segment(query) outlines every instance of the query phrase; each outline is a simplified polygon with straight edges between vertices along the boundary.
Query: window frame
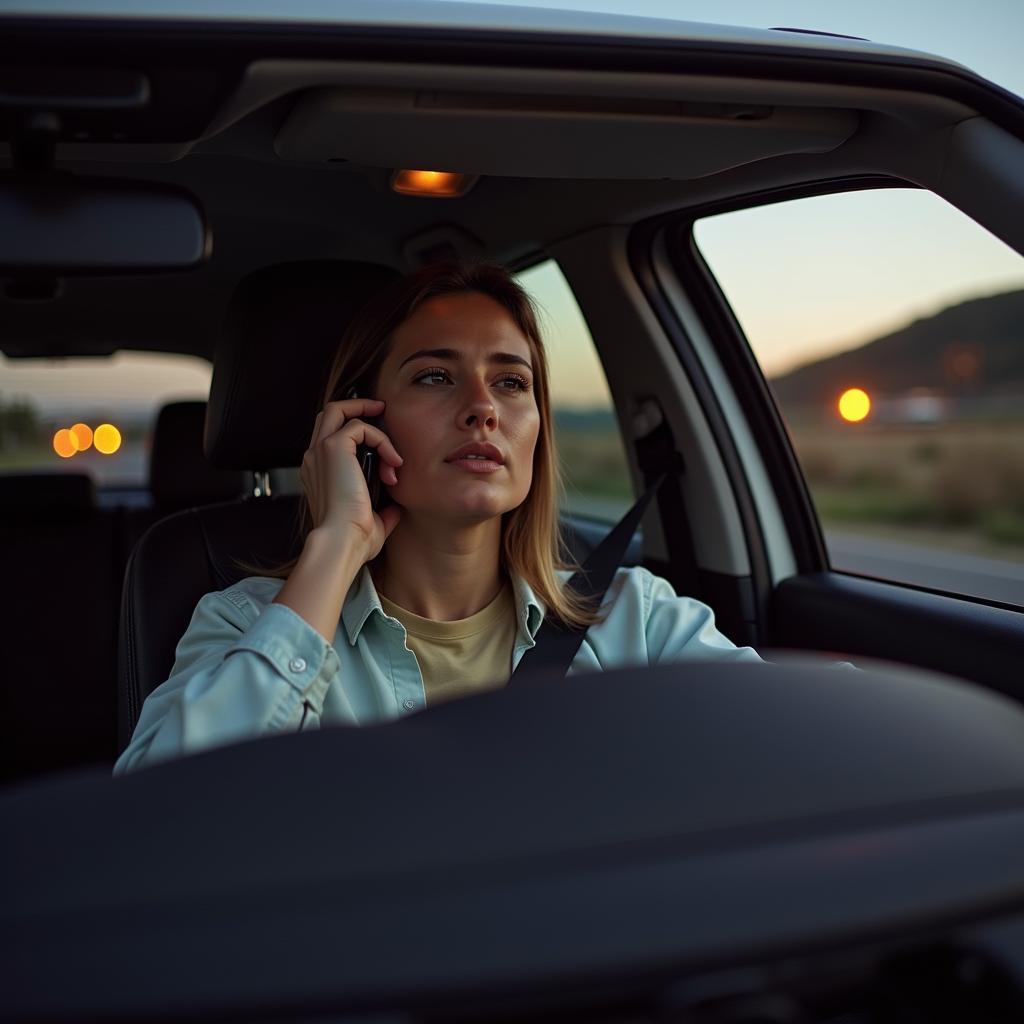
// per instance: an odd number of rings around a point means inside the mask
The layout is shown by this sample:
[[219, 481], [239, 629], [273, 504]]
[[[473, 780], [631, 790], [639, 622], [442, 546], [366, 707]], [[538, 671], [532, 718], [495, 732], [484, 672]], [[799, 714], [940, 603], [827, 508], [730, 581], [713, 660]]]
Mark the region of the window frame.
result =
[[[800, 576], [824, 573], [1010, 612], [1024, 613], [1024, 601], [1016, 605], [993, 598], [928, 587], [920, 584], [831, 566], [824, 533], [807, 480], [788, 436], [780, 410], [748, 340], [713, 271], [706, 262], [696, 242], [694, 227], [698, 221], [719, 214], [747, 210], [775, 203], [826, 195], [891, 188], [931, 191], [898, 176], [874, 174], [822, 179], [767, 189], [696, 206], [659, 219], [659, 228], [664, 232], [671, 271], [695, 309], [709, 335], [716, 341], [716, 352], [746, 418], [775, 491]], [[961, 210], [962, 215], [977, 223], [972, 216]]]

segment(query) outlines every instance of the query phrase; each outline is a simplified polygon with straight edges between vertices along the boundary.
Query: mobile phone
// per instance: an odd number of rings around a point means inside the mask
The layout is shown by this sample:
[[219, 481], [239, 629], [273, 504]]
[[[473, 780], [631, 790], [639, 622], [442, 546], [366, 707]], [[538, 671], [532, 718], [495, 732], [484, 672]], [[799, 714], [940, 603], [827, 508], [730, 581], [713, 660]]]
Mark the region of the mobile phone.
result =
[[[379, 457], [376, 450], [360, 443], [357, 447], [357, 458], [360, 464], [368, 489], [372, 510], [377, 511], [387, 503], [387, 495], [381, 482], [378, 469]], [[360, 416], [368, 424], [379, 428], [378, 418]], [[345, 398], [350, 399], [360, 397], [354, 386], [346, 393]]]

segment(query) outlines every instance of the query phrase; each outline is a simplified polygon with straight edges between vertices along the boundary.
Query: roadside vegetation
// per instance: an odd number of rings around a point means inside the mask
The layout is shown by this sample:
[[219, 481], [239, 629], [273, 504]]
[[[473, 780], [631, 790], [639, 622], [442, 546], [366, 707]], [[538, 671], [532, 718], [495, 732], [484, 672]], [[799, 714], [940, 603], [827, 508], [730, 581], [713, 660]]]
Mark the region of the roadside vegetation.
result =
[[839, 425], [833, 428], [791, 428], [791, 437], [823, 524], [907, 539], [917, 530], [923, 543], [936, 543], [936, 534], [944, 534], [956, 546], [1015, 560], [1024, 560], [1024, 419], [1014, 420], [915, 424]]
[[[929, 546], [961, 550], [1016, 561], [1024, 561], [1024, 419], [920, 424], [806, 424], [789, 432], [824, 527]], [[600, 518], [615, 518], [635, 500], [618, 431], [609, 415], [603, 422], [559, 421], [557, 440], [571, 508], [586, 515], [588, 504]]]

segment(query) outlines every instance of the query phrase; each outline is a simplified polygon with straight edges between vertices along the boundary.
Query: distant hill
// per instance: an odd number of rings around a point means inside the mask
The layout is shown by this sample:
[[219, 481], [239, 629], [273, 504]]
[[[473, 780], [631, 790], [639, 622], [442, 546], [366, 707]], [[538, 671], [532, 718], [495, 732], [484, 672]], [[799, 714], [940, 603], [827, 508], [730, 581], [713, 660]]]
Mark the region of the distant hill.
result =
[[782, 408], [833, 402], [835, 396], [847, 387], [860, 386], [873, 395], [901, 395], [915, 388], [928, 388], [950, 396], [985, 397], [1018, 393], [1024, 395], [1024, 289], [966, 301], [856, 348], [801, 367], [770, 381]]

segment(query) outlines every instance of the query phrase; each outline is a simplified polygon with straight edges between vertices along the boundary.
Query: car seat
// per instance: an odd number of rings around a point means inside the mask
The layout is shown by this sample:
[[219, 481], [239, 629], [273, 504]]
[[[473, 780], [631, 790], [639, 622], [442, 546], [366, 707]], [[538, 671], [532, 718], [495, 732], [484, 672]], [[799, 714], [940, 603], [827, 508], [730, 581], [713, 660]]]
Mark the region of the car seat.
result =
[[205, 428], [205, 452], [212, 465], [224, 470], [247, 470], [255, 475], [257, 496], [185, 510], [153, 524], [136, 545], [126, 568], [121, 607], [118, 664], [118, 741], [122, 751], [130, 739], [145, 697], [170, 675], [176, 647], [201, 596], [252, 574], [249, 566], [278, 566], [299, 552], [298, 498], [268, 496], [265, 476], [273, 468], [298, 466], [306, 450], [329, 367], [345, 328], [358, 309], [397, 276], [393, 270], [372, 264], [337, 261], [307, 261], [264, 268], [242, 279], [229, 304], [216, 354]]
[[166, 404], [160, 409], [153, 432], [149, 466], [149, 489], [152, 505], [125, 509], [121, 538], [122, 559], [118, 582], [123, 578], [123, 570], [138, 540], [154, 523], [174, 513], [191, 507], [242, 498], [248, 491], [250, 476], [244, 472], [223, 470], [213, 467], [203, 452], [203, 438], [207, 403], [203, 401], [181, 401]]

